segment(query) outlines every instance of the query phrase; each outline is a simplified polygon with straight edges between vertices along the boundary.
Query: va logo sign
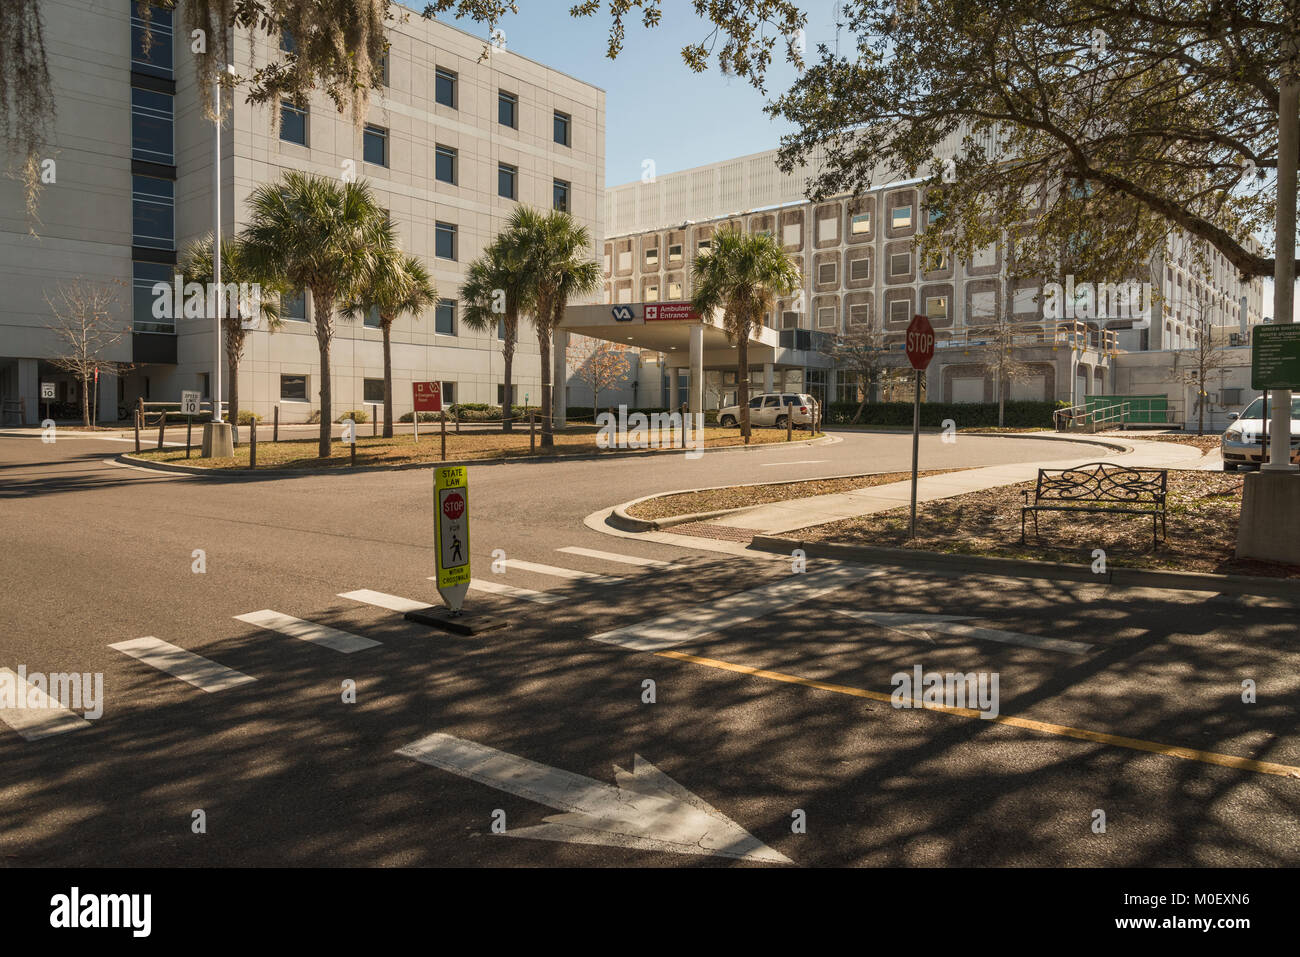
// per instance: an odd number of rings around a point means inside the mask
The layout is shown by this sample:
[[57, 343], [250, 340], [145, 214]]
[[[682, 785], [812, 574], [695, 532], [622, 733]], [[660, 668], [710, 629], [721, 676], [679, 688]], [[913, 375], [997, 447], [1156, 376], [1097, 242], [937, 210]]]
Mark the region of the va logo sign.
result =
[[634, 320], [634, 312], [631, 306], [622, 305], [620, 306], [615, 306], [611, 311], [613, 318], [617, 321], [623, 322]]

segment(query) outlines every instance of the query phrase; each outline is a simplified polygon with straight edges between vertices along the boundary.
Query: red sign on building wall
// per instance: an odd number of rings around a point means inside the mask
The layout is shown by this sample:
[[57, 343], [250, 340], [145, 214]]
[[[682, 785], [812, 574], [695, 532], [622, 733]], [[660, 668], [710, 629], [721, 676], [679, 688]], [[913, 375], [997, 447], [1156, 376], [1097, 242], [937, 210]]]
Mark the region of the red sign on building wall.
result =
[[669, 303], [646, 304], [643, 308], [645, 321], [699, 321], [700, 317], [691, 307], [691, 303], [685, 302]]

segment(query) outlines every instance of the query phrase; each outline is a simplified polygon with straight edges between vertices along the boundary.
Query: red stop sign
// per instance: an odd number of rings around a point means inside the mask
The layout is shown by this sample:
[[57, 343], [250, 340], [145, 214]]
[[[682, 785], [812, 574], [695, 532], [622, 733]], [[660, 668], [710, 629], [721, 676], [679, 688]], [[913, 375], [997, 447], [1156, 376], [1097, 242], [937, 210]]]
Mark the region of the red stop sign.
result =
[[465, 501], [463, 496], [456, 492], [452, 492], [445, 497], [442, 508], [444, 514], [450, 519], [457, 519], [461, 517], [465, 510]]
[[923, 370], [927, 368], [934, 356], [935, 338], [933, 327], [926, 316], [917, 313], [913, 318], [906, 331], [906, 353], [911, 366], [917, 370]]

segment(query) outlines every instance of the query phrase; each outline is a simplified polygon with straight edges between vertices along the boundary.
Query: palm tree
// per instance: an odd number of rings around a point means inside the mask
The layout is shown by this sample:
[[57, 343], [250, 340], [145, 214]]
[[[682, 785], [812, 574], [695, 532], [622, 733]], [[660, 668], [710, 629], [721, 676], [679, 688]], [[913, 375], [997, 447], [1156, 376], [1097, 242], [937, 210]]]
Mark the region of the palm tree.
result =
[[[288, 289], [273, 275], [254, 268], [248, 256], [244, 242], [237, 238], [223, 240], [221, 247], [222, 283], [256, 288], [257, 294], [247, 299], [236, 299], [233, 315], [224, 317], [224, 339], [228, 369], [229, 397], [228, 416], [235, 440], [238, 441], [239, 387], [239, 367], [242, 360], [247, 331], [244, 322], [265, 319], [270, 330], [274, 331], [281, 326], [280, 298]], [[213, 279], [212, 235], [210, 233], [188, 245], [181, 259], [181, 271], [185, 283], [199, 283], [207, 290]], [[221, 397], [216, 395], [213, 403], [220, 403]]]
[[746, 234], [733, 227], [722, 229], [713, 236], [711, 246], [694, 261], [692, 271], [694, 291], [691, 307], [703, 317], [720, 308], [723, 312], [724, 331], [737, 348], [738, 410], [745, 444], [750, 442], [748, 363], [748, 342], [751, 333], [761, 325], [764, 312], [771, 309], [777, 296], [788, 295], [800, 286], [802, 280], [798, 266], [782, 249], [771, 235], [763, 233]]
[[509, 218], [503, 238], [527, 258], [525, 271], [534, 290], [531, 317], [537, 333], [540, 350], [543, 417], [541, 445], [553, 448], [553, 412], [554, 404], [551, 360], [553, 336], [571, 297], [591, 294], [600, 287], [602, 276], [599, 265], [588, 255], [591, 245], [590, 233], [565, 212], [553, 210], [545, 213], [521, 205]]
[[363, 317], [373, 309], [377, 312], [383, 340], [384, 382], [384, 438], [393, 437], [392, 415], [391, 332], [395, 320], [406, 313], [418, 318], [419, 314], [437, 302], [438, 295], [427, 269], [418, 257], [405, 255], [394, 242], [377, 257], [363, 284], [349, 302], [345, 311], [350, 318]]
[[533, 310], [535, 292], [524, 251], [504, 233], [486, 248], [481, 256], [470, 263], [460, 290], [463, 307], [463, 318], [467, 326], [478, 331], [495, 334], [498, 322], [505, 323], [502, 350], [504, 367], [503, 432], [512, 432], [512, 364], [517, 341], [519, 316]]
[[376, 202], [372, 189], [364, 180], [342, 183], [333, 178], [288, 171], [279, 182], [256, 188], [249, 200], [251, 219], [244, 232], [245, 254], [252, 268], [276, 276], [290, 288], [310, 290], [313, 307], [313, 318], [320, 356], [320, 413], [319, 456], [329, 458], [331, 447], [332, 407], [330, 348], [335, 330], [335, 307], [351, 298], [391, 241], [392, 229], [385, 211]]

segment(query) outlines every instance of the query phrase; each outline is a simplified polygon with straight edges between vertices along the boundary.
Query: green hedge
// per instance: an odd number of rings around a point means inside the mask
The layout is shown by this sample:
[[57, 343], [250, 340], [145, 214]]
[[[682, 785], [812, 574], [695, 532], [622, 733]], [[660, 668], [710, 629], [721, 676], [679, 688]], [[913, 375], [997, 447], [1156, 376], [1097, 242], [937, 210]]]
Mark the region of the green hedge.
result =
[[[957, 428], [996, 427], [998, 423], [998, 403], [949, 403], [923, 402], [920, 407], [920, 422], [923, 427], [941, 428], [945, 419], [953, 419]], [[1005, 404], [1004, 426], [1015, 428], [1053, 427], [1052, 412], [1063, 403], [1044, 401], [1018, 401], [1008, 400]], [[900, 426], [909, 428], [912, 424], [913, 406], [912, 402], [868, 402], [864, 407], [858, 425]], [[831, 425], [851, 423], [858, 407], [856, 402], [835, 402], [826, 407], [826, 422]]]

